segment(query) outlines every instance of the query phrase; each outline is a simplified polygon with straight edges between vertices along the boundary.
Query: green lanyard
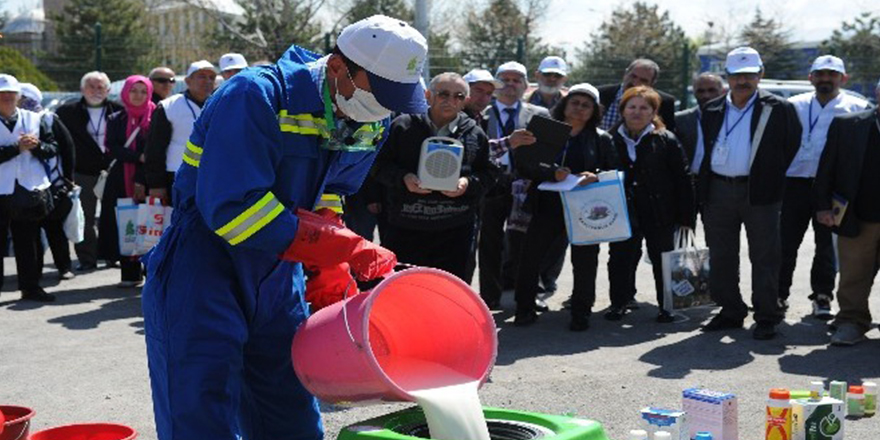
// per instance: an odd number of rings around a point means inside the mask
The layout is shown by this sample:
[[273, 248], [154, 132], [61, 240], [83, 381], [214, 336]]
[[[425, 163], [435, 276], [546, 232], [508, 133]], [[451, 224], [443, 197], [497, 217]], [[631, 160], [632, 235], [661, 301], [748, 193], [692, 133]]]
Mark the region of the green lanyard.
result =
[[345, 123], [339, 124], [333, 111], [328, 81], [324, 79], [323, 88], [324, 113], [326, 128], [330, 138], [325, 138], [322, 144], [322, 148], [334, 151], [346, 151], [350, 152], [367, 151], [375, 151], [377, 147], [378, 141], [384, 131], [384, 126], [381, 122], [365, 123], [360, 125], [356, 130]]

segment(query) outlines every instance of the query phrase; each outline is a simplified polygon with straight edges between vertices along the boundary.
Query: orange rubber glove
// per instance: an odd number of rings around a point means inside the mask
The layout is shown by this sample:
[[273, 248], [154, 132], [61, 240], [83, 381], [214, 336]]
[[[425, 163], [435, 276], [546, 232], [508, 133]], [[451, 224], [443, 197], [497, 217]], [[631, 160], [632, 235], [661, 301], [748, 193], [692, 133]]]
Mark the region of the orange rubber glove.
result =
[[351, 274], [349, 266], [346, 262], [339, 265], [316, 269], [309, 267], [310, 274], [306, 283], [306, 301], [310, 303], [312, 312], [314, 312], [349, 297], [359, 294], [358, 287]]
[[283, 260], [302, 262], [307, 268], [324, 269], [347, 262], [357, 278], [363, 281], [371, 280], [391, 273], [398, 262], [394, 253], [359, 236], [349, 229], [343, 226], [337, 215], [328, 209], [322, 209], [320, 214], [298, 209], [296, 213], [299, 219], [299, 225], [295, 238], [288, 248], [281, 256]]

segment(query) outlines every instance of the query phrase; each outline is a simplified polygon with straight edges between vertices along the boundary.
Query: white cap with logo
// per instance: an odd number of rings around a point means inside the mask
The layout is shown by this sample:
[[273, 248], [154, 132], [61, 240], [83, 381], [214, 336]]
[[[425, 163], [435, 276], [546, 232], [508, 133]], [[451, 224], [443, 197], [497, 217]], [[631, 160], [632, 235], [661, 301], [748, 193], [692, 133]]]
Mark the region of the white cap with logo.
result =
[[810, 71], [811, 73], [816, 71], [829, 70], [838, 72], [842, 74], [846, 74], [845, 66], [842, 59], [831, 55], [824, 55], [815, 59]]
[[38, 103], [42, 103], [43, 96], [41, 92], [38, 87], [33, 84], [29, 83], [20, 83], [20, 92], [23, 96], [35, 101]]
[[21, 93], [21, 89], [19, 81], [13, 76], [8, 74], [0, 74], [0, 92], [10, 92]]
[[739, 47], [729, 52], [727, 56], [725, 68], [728, 74], [753, 73], [757, 73], [761, 71], [763, 67], [763, 63], [759, 54], [755, 49], [748, 47]]
[[189, 66], [187, 70], [186, 77], [189, 77], [196, 72], [202, 70], [210, 70], [217, 74], [217, 69], [213, 64], [206, 60], [200, 60], [195, 62], [194, 62]]
[[563, 58], [556, 56], [548, 56], [543, 59], [539, 65], [538, 70], [541, 73], [555, 73], [564, 76], [568, 76], [568, 68], [567, 64]]
[[350, 25], [343, 29], [336, 42], [341, 52], [349, 59], [366, 70], [372, 93], [380, 104], [387, 109], [398, 112], [415, 113], [424, 111], [427, 107], [424, 96], [424, 88], [419, 85], [427, 53], [427, 41], [417, 30], [402, 20], [380, 15], [375, 15]]
[[248, 66], [247, 62], [244, 56], [238, 53], [228, 53], [221, 56], [219, 62], [220, 71], [224, 72], [231, 69], [237, 69], [239, 70], [247, 68]]
[[480, 82], [484, 82], [489, 83], [493, 85], [497, 88], [503, 87], [503, 83], [494, 78], [491, 73], [487, 70], [483, 69], [473, 69], [463, 76], [463, 79], [469, 84]]
[[599, 104], [599, 92], [597, 88], [592, 85], [588, 83], [581, 83], [573, 86], [568, 89], [568, 95], [575, 94], [579, 93], [586, 94], [592, 97], [595, 103]]
[[527, 77], [527, 72], [525, 66], [518, 62], [514, 61], [510, 61], [500, 65], [496, 71], [496, 78], [498, 78], [501, 74], [505, 72], [514, 72], [518, 73], [524, 77]]

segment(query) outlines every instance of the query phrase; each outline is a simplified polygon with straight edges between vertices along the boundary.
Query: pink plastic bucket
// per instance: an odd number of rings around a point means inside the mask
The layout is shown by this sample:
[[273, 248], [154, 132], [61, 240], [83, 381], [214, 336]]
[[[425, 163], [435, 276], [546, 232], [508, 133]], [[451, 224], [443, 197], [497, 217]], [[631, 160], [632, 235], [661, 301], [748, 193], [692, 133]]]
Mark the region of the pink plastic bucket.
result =
[[0, 440], [27, 440], [29, 437], [29, 432], [31, 421], [35, 414], [33, 409], [25, 407], [8, 405], [0, 405], [0, 412], [4, 414], [5, 421], [3, 424], [3, 429], [0, 429]]
[[123, 425], [107, 423], [82, 423], [56, 427], [37, 432], [30, 437], [30, 440], [132, 440], [137, 437], [137, 433], [133, 428]]
[[459, 382], [463, 379], [484, 383], [488, 378], [497, 355], [497, 338], [494, 320], [481, 298], [465, 283], [451, 274], [436, 269], [415, 268], [396, 273], [384, 280], [371, 291], [357, 295], [318, 311], [298, 329], [292, 345], [292, 360], [297, 376], [309, 391], [323, 401], [339, 404], [366, 403], [378, 401], [412, 401], [411, 390]]

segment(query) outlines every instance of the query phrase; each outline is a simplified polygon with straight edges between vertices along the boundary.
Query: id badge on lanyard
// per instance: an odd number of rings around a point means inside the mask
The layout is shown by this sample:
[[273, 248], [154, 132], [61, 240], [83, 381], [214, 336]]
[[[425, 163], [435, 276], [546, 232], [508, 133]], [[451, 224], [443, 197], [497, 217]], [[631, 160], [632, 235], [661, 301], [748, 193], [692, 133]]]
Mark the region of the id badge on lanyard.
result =
[[729, 147], [728, 142], [726, 136], [723, 141], [716, 144], [713, 150], [711, 164], [717, 166], [726, 164], [728, 159], [729, 153]]

